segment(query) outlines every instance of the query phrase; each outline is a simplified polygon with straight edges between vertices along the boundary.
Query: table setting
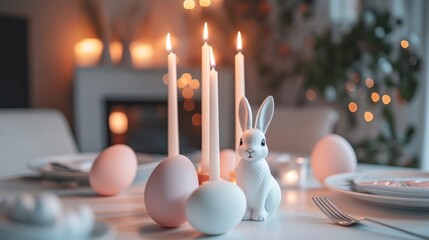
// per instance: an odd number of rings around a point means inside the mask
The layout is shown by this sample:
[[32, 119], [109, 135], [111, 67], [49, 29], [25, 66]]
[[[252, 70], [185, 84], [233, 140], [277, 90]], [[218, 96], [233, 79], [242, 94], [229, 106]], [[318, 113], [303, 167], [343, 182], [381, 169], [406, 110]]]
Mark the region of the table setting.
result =
[[202, 151], [184, 155], [180, 153], [178, 128], [176, 55], [173, 51], [169, 33], [166, 38], [168, 66], [168, 155], [137, 153], [127, 145], [119, 144], [110, 146], [100, 152], [71, 155], [48, 156], [30, 161], [28, 167], [36, 173], [31, 176], [19, 176], [0, 180], [0, 239], [214, 239], [429, 239], [429, 173], [414, 169], [358, 164], [354, 150], [344, 137], [334, 134], [330, 134], [320, 139], [309, 156], [280, 152], [269, 152], [269, 140], [265, 136], [275, 112], [275, 99], [268, 95], [260, 105], [258, 112], [254, 114], [244, 92], [244, 56], [242, 51], [241, 32], [237, 35], [235, 115], [235, 150], [219, 148], [219, 134], [218, 77], [213, 49], [208, 40], [207, 22], [204, 26], [202, 53]]

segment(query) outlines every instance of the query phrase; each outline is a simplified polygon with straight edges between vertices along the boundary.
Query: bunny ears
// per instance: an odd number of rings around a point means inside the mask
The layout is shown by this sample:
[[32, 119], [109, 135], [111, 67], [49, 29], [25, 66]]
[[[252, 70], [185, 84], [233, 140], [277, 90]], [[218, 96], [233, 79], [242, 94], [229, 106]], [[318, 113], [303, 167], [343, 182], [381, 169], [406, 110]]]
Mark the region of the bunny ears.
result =
[[[268, 96], [261, 105], [256, 116], [255, 128], [261, 130], [265, 134], [272, 119], [274, 112], [274, 99], [272, 96]], [[252, 111], [249, 103], [246, 97], [242, 97], [240, 101], [238, 112], [239, 119], [242, 131], [244, 131], [252, 128]]]

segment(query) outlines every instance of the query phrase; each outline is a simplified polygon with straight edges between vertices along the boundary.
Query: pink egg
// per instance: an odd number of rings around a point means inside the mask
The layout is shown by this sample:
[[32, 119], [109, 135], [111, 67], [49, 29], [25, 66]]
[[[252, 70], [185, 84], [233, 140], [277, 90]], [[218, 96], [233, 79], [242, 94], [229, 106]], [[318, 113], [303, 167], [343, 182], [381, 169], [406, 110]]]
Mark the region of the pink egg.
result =
[[94, 191], [101, 195], [105, 195], [107, 196], [119, 194], [129, 187], [132, 183], [137, 173], [137, 160], [135, 152], [129, 147], [125, 145], [119, 144], [107, 148], [98, 155], [89, 173], [89, 181], [91, 186]]
[[231, 172], [234, 172], [236, 167], [236, 152], [233, 150], [229, 149], [225, 149], [220, 152], [220, 173], [222, 178], [226, 180], [230, 180], [231, 176]]
[[355, 170], [357, 165], [356, 155], [351, 145], [342, 137], [338, 135], [333, 134], [329, 134], [318, 141], [313, 150], [311, 156], [311, 168], [314, 176], [318, 179], [320, 183], [323, 183], [326, 178], [332, 175], [340, 173], [351, 172]]
[[144, 200], [148, 214], [155, 222], [164, 227], [176, 227], [186, 222], [186, 204], [189, 197], [198, 186], [198, 180], [196, 170], [191, 161], [183, 155], [175, 155], [165, 159], [154, 169], [147, 182], [144, 194]]

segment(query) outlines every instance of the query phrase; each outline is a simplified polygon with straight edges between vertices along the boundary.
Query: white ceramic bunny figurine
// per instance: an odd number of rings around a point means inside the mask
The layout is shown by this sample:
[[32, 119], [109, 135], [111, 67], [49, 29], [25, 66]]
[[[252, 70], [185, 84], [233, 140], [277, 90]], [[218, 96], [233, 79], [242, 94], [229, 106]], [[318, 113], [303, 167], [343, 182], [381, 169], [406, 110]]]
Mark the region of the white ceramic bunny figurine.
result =
[[279, 205], [281, 200], [281, 190], [278, 183], [271, 174], [268, 164], [265, 158], [268, 154], [268, 150], [266, 142], [265, 135], [274, 113], [274, 100], [272, 96], [268, 96], [261, 105], [256, 117], [255, 127], [252, 129], [252, 113], [250, 105], [245, 96], [241, 99], [238, 112], [240, 123], [243, 133], [237, 151], [241, 159], [236, 169], [237, 184], [241, 187], [245, 194], [247, 199], [247, 208], [243, 220], [251, 220], [262, 221], [275, 212]]

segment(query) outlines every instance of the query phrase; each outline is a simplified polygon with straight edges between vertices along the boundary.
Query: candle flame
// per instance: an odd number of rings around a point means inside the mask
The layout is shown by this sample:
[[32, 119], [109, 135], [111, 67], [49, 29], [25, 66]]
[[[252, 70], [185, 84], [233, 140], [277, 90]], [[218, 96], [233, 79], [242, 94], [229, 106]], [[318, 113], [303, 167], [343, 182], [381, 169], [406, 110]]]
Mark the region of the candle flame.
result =
[[166, 48], [168, 52], [171, 52], [172, 51], [172, 47], [171, 42], [170, 33], [167, 34], [166, 43]]
[[212, 47], [210, 47], [210, 58], [211, 68], [215, 68], [216, 64], [215, 65], [215, 60]]
[[207, 22], [205, 22], [204, 27], [203, 37], [203, 41], [206, 42], [208, 41], [208, 31]]
[[242, 51], [242, 43], [241, 32], [239, 31], [237, 35], [237, 51]]

